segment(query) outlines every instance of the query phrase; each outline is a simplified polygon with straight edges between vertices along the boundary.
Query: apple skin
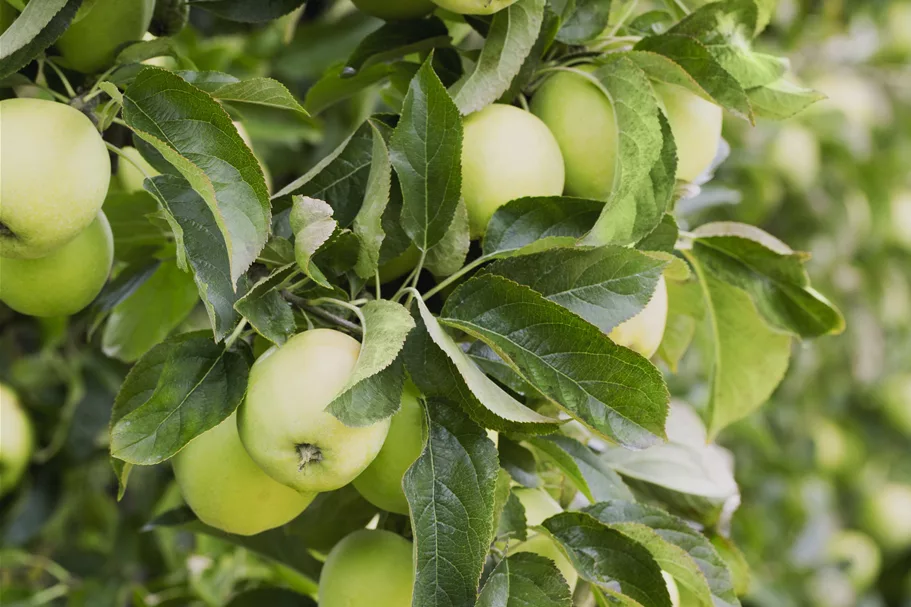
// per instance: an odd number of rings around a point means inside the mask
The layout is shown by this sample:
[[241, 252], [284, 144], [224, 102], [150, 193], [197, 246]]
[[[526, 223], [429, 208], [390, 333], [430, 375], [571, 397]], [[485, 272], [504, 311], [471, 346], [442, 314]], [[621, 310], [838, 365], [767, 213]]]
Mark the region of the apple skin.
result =
[[880, 544], [884, 550], [891, 552], [900, 552], [911, 546], [911, 516], [907, 516], [911, 509], [911, 485], [893, 482], [880, 487], [866, 495], [861, 505], [860, 516], [864, 527]]
[[112, 65], [118, 48], [125, 43], [140, 40], [148, 29], [154, 12], [155, 0], [96, 0], [95, 4], [82, 19], [73, 23], [55, 44], [70, 68], [83, 73], [97, 73]]
[[276, 480], [301, 492], [319, 492], [337, 489], [351, 482], [370, 464], [380, 451], [389, 429], [390, 420], [386, 419], [364, 427], [347, 427], [325, 409], [345, 386], [355, 366], [361, 345], [349, 335], [330, 329], [314, 329], [296, 335], [279, 348], [273, 347], [260, 357], [251, 369], [246, 399], [239, 409], [238, 424], [241, 440], [254, 461]]
[[[559, 144], [565, 163], [565, 195], [601, 200], [606, 200], [611, 192], [616, 169], [618, 138], [616, 119], [611, 101], [596, 85], [582, 76], [568, 72], [558, 72], [547, 79], [538, 89], [532, 98], [530, 108], [549, 128]], [[591, 71], [593, 66], [578, 68], [584, 71]]]
[[420, 259], [420, 250], [412, 243], [402, 254], [381, 265], [378, 270], [381, 283], [385, 283], [401, 277], [411, 272], [415, 267]]
[[[555, 539], [545, 532], [537, 532], [529, 528], [529, 535], [527, 540], [516, 545], [510, 549], [509, 553], [529, 552], [534, 553], [554, 561], [572, 591], [578, 580], [578, 575], [569, 559], [558, 545]], [[561, 506], [543, 489], [535, 489], [519, 487], [514, 487], [512, 491], [523, 505], [528, 527], [534, 527], [542, 524], [544, 520], [564, 511]]]
[[514, 199], [525, 196], [561, 195], [564, 185], [564, 164], [558, 143], [545, 124], [537, 117], [516, 107], [500, 104], [493, 104], [464, 118], [462, 158], [462, 195], [467, 205], [472, 239], [480, 237], [486, 232], [487, 224], [497, 208]]
[[195, 438], [172, 459], [174, 473], [184, 499], [200, 520], [206, 524], [230, 533], [248, 536], [283, 525], [298, 516], [315, 499], [316, 493], [300, 493], [276, 481], [262, 471], [248, 455], [239, 439], [236, 411], [220, 424]]
[[400, 410], [392, 417], [388, 435], [380, 452], [371, 463], [352, 483], [362, 496], [377, 507], [392, 512], [405, 515], [409, 514], [409, 506], [402, 486], [403, 476], [407, 470], [421, 454], [424, 444], [423, 429], [424, 411], [419, 400], [417, 388], [408, 382], [403, 393]]
[[425, 16], [435, 9], [435, 5], [429, 0], [352, 0], [355, 6], [362, 12], [387, 21], [415, 19]]
[[616, 327], [612, 330], [609, 336], [615, 343], [631, 349], [648, 358], [652, 357], [660, 345], [664, 333], [668, 311], [668, 298], [665, 278], [662, 276], [650, 301], [640, 313]]
[[0, 101], [0, 165], [3, 169], [0, 187], [0, 230], [0, 257], [17, 258], [36, 258], [44, 256], [73, 239], [94, 220], [104, 201], [111, 176], [110, 159], [103, 140], [90, 120], [78, 110], [61, 103], [37, 99], [18, 98]]
[[318, 594], [320, 607], [411, 607], [414, 577], [413, 546], [409, 541], [391, 532], [382, 530], [360, 530], [350, 534], [340, 541], [330, 552], [321, 571]]
[[841, 530], [830, 539], [827, 549], [829, 560], [840, 567], [858, 590], [863, 590], [871, 586], [879, 574], [882, 559], [879, 547], [874, 540], [864, 533], [853, 530]]
[[17, 486], [28, 465], [34, 446], [34, 437], [31, 422], [18, 400], [16, 394], [7, 386], [0, 384], [0, 437], [0, 496], [4, 495]]
[[489, 15], [499, 11], [513, 4], [517, 0], [434, 0], [434, 3], [438, 6], [449, 11], [460, 14], [479, 15]]
[[710, 167], [717, 153], [721, 138], [723, 115], [721, 107], [706, 100], [680, 86], [664, 83], [653, 83], [654, 88], [663, 104], [677, 147], [678, 164], [676, 174], [677, 179], [692, 182]]
[[107, 280], [112, 267], [114, 246], [111, 228], [103, 212], [98, 212], [96, 220], [74, 239], [47, 256], [37, 259], [10, 259], [0, 257], [0, 300], [19, 313], [41, 317], [68, 316], [76, 313], [88, 306], [101, 291]]
[[[141, 171], [129, 161], [121, 158], [119, 161], [116, 177], [120, 185], [125, 192], [131, 193], [144, 191], [143, 184], [145, 177]], [[151, 177], [161, 174], [152, 165], [145, 160], [137, 149], [131, 146], [126, 146], [121, 149], [122, 153], [139, 166]]]

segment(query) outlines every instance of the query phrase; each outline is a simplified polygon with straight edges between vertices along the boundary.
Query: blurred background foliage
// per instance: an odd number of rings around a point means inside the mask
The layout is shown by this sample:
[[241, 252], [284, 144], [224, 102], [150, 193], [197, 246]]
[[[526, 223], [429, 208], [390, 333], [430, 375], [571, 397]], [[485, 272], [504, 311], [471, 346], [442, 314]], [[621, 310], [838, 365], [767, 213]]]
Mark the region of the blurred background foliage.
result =
[[[733, 152], [698, 195], [678, 203], [678, 215], [685, 226], [723, 219], [753, 223], [813, 256], [808, 266], [814, 284], [846, 313], [847, 333], [797, 345], [791, 370], [773, 397], [758, 413], [726, 430], [719, 441], [734, 453], [743, 502], [733, 519], [732, 534], [752, 568], [752, 586], [743, 604], [761, 607], [911, 606], [911, 384], [911, 1], [781, 0], [759, 45], [788, 56], [801, 79], [830, 97], [791, 121], [750, 125], [731, 117], [724, 129]], [[0, 379], [17, 389], [36, 425], [39, 448], [23, 485], [0, 502], [0, 588], [4, 605], [48, 604], [63, 596], [67, 605], [307, 605], [301, 594], [262, 587], [275, 585], [310, 593], [313, 584], [297, 573], [216, 538], [163, 528], [142, 532], [149, 520], [181, 503], [168, 466], [137, 467], [120, 503], [105, 444], [111, 404], [128, 366], [103, 355], [98, 333], [88, 349], [81, 340], [91, 319], [81, 316], [68, 321], [25, 319], [0, 306]], [[303, 11], [262, 26], [237, 25], [196, 10], [177, 40], [181, 50], [199, 69], [278, 78], [301, 100], [326, 70], [339, 68], [360, 40], [382, 23], [356, 11], [348, 1], [311, 0]], [[279, 187], [310, 169], [372, 112], [397, 110], [410, 76], [402, 72], [388, 84], [355, 95], [320, 112], [315, 122], [302, 121], [287, 113], [242, 116], [256, 151]], [[688, 355], [669, 385], [676, 396], [696, 402], [704, 388], [699, 362]], [[175, 332], [198, 326], [199, 316], [193, 312]]]

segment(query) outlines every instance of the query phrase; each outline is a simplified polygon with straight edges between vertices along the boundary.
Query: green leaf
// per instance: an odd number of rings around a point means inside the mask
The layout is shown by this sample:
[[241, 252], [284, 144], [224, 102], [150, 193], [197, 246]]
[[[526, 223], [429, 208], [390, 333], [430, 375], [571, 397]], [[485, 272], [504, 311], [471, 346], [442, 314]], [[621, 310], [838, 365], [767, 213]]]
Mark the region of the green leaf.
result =
[[642, 251], [675, 253], [675, 246], [679, 236], [679, 228], [676, 220], [673, 214], [666, 212], [661, 221], [655, 229], [644, 238], [636, 244], [636, 249]]
[[703, 44], [692, 37], [672, 34], [665, 34], [658, 36], [647, 36], [635, 45], [635, 50], [628, 55], [654, 79], [682, 86], [708, 100], [714, 102], [735, 114], [752, 121], [753, 111], [746, 93], [737, 80], [726, 71]]
[[588, 514], [581, 512], [565, 512], [545, 520], [543, 525], [565, 549], [580, 576], [602, 590], [614, 591], [619, 587], [623, 594], [638, 601], [643, 607], [671, 607], [670, 598], [659, 567], [650, 554], [642, 545], [623, 534], [603, 524]]
[[705, 316], [705, 309], [701, 290], [698, 281], [694, 280], [681, 283], [672, 280], [667, 283], [669, 307], [665, 330], [659, 349], [658, 354], [668, 365], [671, 370], [676, 374], [679, 362], [688, 349], [695, 335], [697, 328]]
[[509, 87], [499, 100], [500, 103], [511, 103], [535, 78], [546, 50], [550, 48], [555, 39], [559, 29], [561, 20], [549, 4], [545, 4], [542, 23], [537, 37], [520, 68], [518, 73], [513, 79]]
[[482, 568], [495, 532], [493, 518], [494, 496], [498, 472], [497, 451], [481, 427], [470, 420], [457, 408], [445, 401], [433, 399], [425, 405], [428, 433], [427, 442], [422, 454], [406, 472], [403, 485], [412, 515], [416, 561], [416, 568], [413, 603], [417, 605], [474, 605]]
[[236, 324], [237, 314], [233, 307], [237, 297], [230, 274], [229, 254], [225, 242], [209, 207], [200, 195], [193, 190], [189, 182], [177, 175], [161, 175], [146, 180], [144, 185], [162, 204], [176, 240], [179, 267], [191, 267], [199, 294], [207, 309], [216, 339], [223, 339]]
[[531, 438], [527, 442], [545, 455], [563, 472], [573, 485], [591, 502], [597, 502], [615, 499], [632, 500], [634, 496], [617, 473], [613, 470], [585, 445], [576, 440], [566, 436], [555, 434], [550, 436]]
[[[409, 340], [411, 351], [408, 355], [408, 366], [411, 376], [423, 393], [457, 400], [477, 410], [476, 403], [494, 415], [496, 420], [504, 420], [532, 432], [535, 425], [544, 425], [541, 430], [551, 432], [558, 420], [541, 415], [516, 400], [485, 375], [436, 320], [419, 297], [417, 303], [423, 331], [416, 329]], [[493, 422], [486, 416], [485, 427], [495, 427], [487, 424]], [[440, 359], [439, 351], [446, 354]], [[509, 428], [508, 423], [503, 429]]]
[[146, 60], [157, 57], [168, 56], [178, 57], [179, 53], [177, 52], [173, 39], [166, 37], [162, 37], [152, 40], [143, 40], [130, 43], [117, 53], [115, 59], [115, 63], [120, 65], [141, 63]]
[[424, 267], [437, 277], [452, 275], [463, 267], [470, 249], [470, 237], [468, 211], [464, 200], [460, 200], [456, 209], [453, 220], [443, 238], [427, 251], [424, 262]]
[[434, 48], [450, 46], [449, 34], [445, 24], [438, 17], [432, 16], [428, 19], [387, 22], [364, 38], [346, 61], [343, 77], [355, 76], [350, 71], [362, 72], [363, 69], [375, 64], [401, 58], [413, 53], [425, 52]]
[[296, 264], [288, 264], [277, 269], [254, 284], [246, 294], [237, 300], [234, 307], [260, 335], [276, 345], [283, 345], [296, 331], [296, 324], [290, 304], [279, 294], [279, 289], [297, 274]]
[[511, 201], [497, 209], [489, 223], [483, 243], [483, 251], [486, 256], [528, 253], [560, 246], [570, 246], [589, 232], [595, 224], [604, 206], [604, 201], [599, 201], [566, 197], [526, 197]]
[[285, 86], [276, 80], [269, 78], [254, 78], [246, 80], [227, 84], [212, 91], [211, 95], [216, 99], [238, 105], [255, 105], [275, 109], [292, 111], [304, 117], [309, 117], [308, 113], [293, 96]]
[[593, 40], [605, 31], [608, 25], [612, 4], [611, 0], [572, 0], [567, 3], [569, 9], [568, 14], [564, 13], [562, 23], [556, 38], [561, 42], [572, 45], [579, 45]]
[[488, 577], [476, 603], [477, 607], [571, 607], [572, 602], [569, 587], [552, 560], [532, 553], [518, 553], [502, 560]]
[[305, 108], [313, 115], [318, 115], [328, 108], [386, 79], [395, 72], [400, 63], [390, 65], [384, 63], [367, 66], [348, 77], [346, 68], [341, 62], [324, 72], [321, 76], [307, 91], [304, 101]]
[[805, 338], [843, 332], [845, 324], [844, 318], [832, 304], [810, 286], [810, 280], [803, 264], [809, 256], [805, 253], [795, 252], [782, 242], [758, 228], [746, 224], [720, 222], [702, 225], [695, 232], [692, 254], [700, 263], [705, 271], [725, 282], [738, 287], [750, 294], [759, 311], [772, 326]]
[[401, 184], [404, 202], [401, 217], [402, 227], [420, 249], [426, 251], [442, 239], [451, 223], [461, 195], [461, 156], [462, 124], [458, 109], [433, 70], [430, 56], [424, 63], [412, 81], [405, 99], [401, 117], [390, 142], [391, 160]]
[[801, 87], [784, 79], [780, 79], [765, 86], [753, 88], [747, 91], [750, 101], [757, 115], [774, 120], [783, 120], [789, 118], [802, 111], [811, 105], [826, 98], [822, 93]]
[[498, 539], [501, 538], [511, 541], [524, 541], [528, 538], [526, 517], [524, 507], [519, 499], [514, 493], [510, 491], [500, 515], [496, 534]]
[[303, 176], [294, 181], [272, 196], [273, 201], [296, 195], [306, 196], [326, 201], [333, 209], [333, 216], [341, 228], [346, 228], [353, 223], [362, 206], [369, 183], [372, 162], [374, 128], [370, 122], [365, 122], [347, 139]]
[[238, 134], [228, 114], [207, 94], [167, 70], [145, 67], [124, 93], [123, 117], [128, 126], [143, 140], [155, 147], [183, 176], [208, 205], [227, 248], [232, 287], [236, 286], [238, 279], [251, 265], [266, 242], [270, 228], [271, 216], [268, 194], [260, 164]]
[[532, 452], [505, 436], [500, 435], [497, 444], [501, 467], [508, 472], [510, 477], [516, 482], [524, 487], [533, 488], [540, 486], [543, 482], [538, 475], [536, 462]]
[[597, 328], [532, 290], [499, 276], [485, 275], [466, 281], [449, 297], [441, 315], [441, 321], [487, 343], [529, 383], [577, 419], [607, 439], [626, 446], [642, 448], [655, 444], [662, 439], [669, 397], [660, 372], [644, 358], [632, 351], [614, 344]]
[[130, 295], [114, 307], [106, 324], [102, 336], [102, 349], [106, 356], [129, 362], [135, 361], [164, 339], [188, 316], [199, 300], [197, 290], [191, 275], [179, 269], [176, 263], [172, 261], [160, 264], [154, 274]]
[[209, 11], [223, 18], [235, 21], [250, 23], [262, 23], [275, 20], [287, 14], [304, 4], [306, 0], [187, 0], [190, 5]]
[[616, 326], [638, 314], [650, 300], [655, 290], [665, 263], [632, 249], [608, 246], [594, 249], [574, 248], [562, 248], [499, 261], [485, 268], [482, 272], [502, 276], [532, 289], [591, 323], [607, 334]]
[[479, 57], [472, 72], [466, 75], [452, 86], [450, 93], [463, 116], [479, 110], [499, 99], [509, 88], [535, 44], [544, 18], [545, 0], [519, 0], [506, 8], [495, 13]]
[[373, 140], [372, 161], [363, 204], [354, 221], [353, 230], [358, 239], [360, 246], [355, 271], [362, 278], [371, 278], [376, 272], [379, 264], [382, 247], [386, 235], [383, 229], [382, 219], [390, 198], [392, 172], [388, 149], [384, 138], [376, 123], [370, 122], [373, 132]]
[[195, 332], [175, 336], [154, 347], [136, 363], [127, 376], [114, 403], [111, 422], [111, 455], [132, 464], [147, 465], [156, 464], [169, 459], [194, 438], [219, 424], [233, 412], [244, 397], [250, 364], [248, 358], [240, 353], [227, 351], [213, 341], [206, 332]]
[[649, 550], [662, 569], [673, 576], [677, 584], [686, 588], [699, 605], [710, 607], [740, 606], [734, 591], [732, 577], [724, 561], [709, 540], [685, 521], [653, 506], [619, 501], [597, 503], [585, 509], [586, 513], [637, 541]]
[[611, 100], [617, 123], [619, 142], [614, 186], [598, 221], [584, 242], [593, 245], [633, 243], [650, 233], [660, 222], [668, 205], [675, 183], [676, 153], [670, 128], [659, 107], [647, 75], [633, 60], [623, 54], [613, 54], [592, 74], [578, 71], [583, 77], [593, 80]]
[[114, 239], [115, 258], [119, 261], [146, 261], [154, 252], [163, 248], [168, 242], [167, 232], [151, 221], [148, 216], [159, 212], [159, 206], [154, 196], [144, 191], [139, 192], [109, 194], [104, 201], [103, 210], [111, 226]]
[[56, 41], [65, 31], [81, 6], [83, 0], [32, 0], [15, 19], [6, 31], [0, 33], [0, 78], [5, 78], [28, 64]]
[[363, 338], [359, 356], [347, 385], [327, 407], [327, 411], [348, 426], [366, 426], [393, 415], [400, 407], [404, 382], [404, 370], [399, 356], [409, 332], [414, 328], [415, 324], [409, 312], [400, 304], [384, 300], [375, 300], [364, 305], [361, 311], [363, 318]]
[[308, 277], [321, 286], [331, 289], [331, 285], [324, 274], [313, 260], [314, 256], [328, 244], [333, 236], [337, 233], [338, 225], [333, 216], [333, 208], [323, 200], [297, 195], [293, 197], [293, 205], [291, 213], [291, 225], [295, 235], [294, 247], [297, 265]]
[[228, 73], [217, 71], [200, 71], [180, 70], [175, 73], [187, 82], [204, 91], [210, 94], [227, 85], [232, 84], [241, 83], [240, 79]]

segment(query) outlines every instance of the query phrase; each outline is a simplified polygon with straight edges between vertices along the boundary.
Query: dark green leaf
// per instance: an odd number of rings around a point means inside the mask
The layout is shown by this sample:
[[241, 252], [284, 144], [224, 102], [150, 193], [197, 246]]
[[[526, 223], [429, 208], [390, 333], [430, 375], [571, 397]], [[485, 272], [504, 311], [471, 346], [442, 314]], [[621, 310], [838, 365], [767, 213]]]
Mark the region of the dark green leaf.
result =
[[556, 434], [550, 436], [531, 438], [529, 443], [544, 454], [566, 475], [569, 480], [591, 502], [618, 499], [631, 500], [633, 496], [618, 474], [613, 470], [585, 445], [567, 436]]
[[514, 493], [510, 492], [502, 510], [500, 516], [496, 535], [499, 538], [504, 538], [510, 541], [525, 541], [528, 535], [527, 530], [527, 524], [524, 507], [519, 499]]
[[538, 475], [536, 462], [533, 454], [526, 448], [502, 435], [498, 438], [498, 448], [500, 464], [516, 482], [525, 487], [534, 488], [542, 484], [541, 479]]
[[464, 266], [470, 247], [470, 231], [467, 207], [464, 200], [460, 200], [449, 228], [443, 238], [427, 251], [424, 262], [424, 267], [436, 276], [440, 277], [452, 275]]
[[249, 291], [234, 304], [235, 309], [243, 316], [258, 333], [271, 342], [280, 346], [296, 332], [296, 326], [291, 306], [281, 295], [279, 289], [298, 273], [295, 265], [291, 264], [279, 268], [253, 285]]
[[304, 4], [305, 0], [188, 0], [188, 4], [204, 9], [226, 19], [243, 22], [261, 23], [274, 20], [290, 12]]
[[297, 265], [306, 275], [319, 285], [327, 288], [331, 286], [322, 270], [318, 267], [314, 260], [314, 256], [320, 251], [328, 247], [332, 238], [338, 231], [338, 225], [333, 216], [333, 208], [323, 200], [296, 195], [293, 198], [293, 205], [290, 218], [292, 229], [295, 235], [294, 248]]
[[511, 201], [498, 209], [490, 220], [483, 243], [484, 254], [488, 256], [542, 250], [559, 246], [570, 246], [592, 229], [604, 207], [604, 202], [584, 199], [564, 197], [528, 197]]
[[666, 213], [656, 228], [644, 238], [635, 245], [637, 249], [643, 251], [660, 251], [669, 253], [673, 253], [679, 236], [679, 230], [677, 222], [674, 216], [670, 213]]
[[67, 28], [82, 4], [82, 0], [32, 0], [6, 31], [0, 34], [0, 78], [4, 78], [16, 72], [34, 59], [59, 38]]
[[478, 598], [477, 607], [571, 607], [572, 601], [569, 587], [552, 560], [530, 553], [518, 553], [502, 560], [488, 578]]
[[371, 278], [376, 272], [379, 264], [382, 247], [385, 237], [382, 221], [390, 196], [392, 172], [388, 149], [378, 123], [370, 123], [373, 128], [373, 145], [371, 171], [369, 175], [363, 204], [354, 221], [353, 230], [358, 239], [360, 246], [356, 267], [357, 274], [362, 278]]
[[247, 105], [263, 106], [268, 108], [292, 111], [304, 117], [310, 116], [282, 83], [270, 78], [253, 78], [248, 80], [227, 84], [212, 91], [212, 96], [216, 99], [240, 106]]
[[394, 73], [401, 64], [376, 64], [365, 67], [351, 76], [347, 76], [344, 65], [340, 63], [325, 71], [322, 75], [308, 90], [304, 100], [304, 106], [311, 114], [316, 115], [321, 113], [326, 109], [384, 80]]
[[556, 39], [567, 44], [577, 45], [592, 41], [605, 31], [608, 25], [611, 11], [611, 0], [576, 0], [567, 3], [570, 9], [569, 14], [564, 14], [562, 23]]
[[423, 52], [434, 48], [450, 46], [449, 32], [441, 20], [433, 16], [428, 19], [388, 22], [364, 38], [347, 60], [344, 75], [348, 75], [348, 70], [360, 71], [364, 68], [375, 64], [401, 58], [413, 53]]

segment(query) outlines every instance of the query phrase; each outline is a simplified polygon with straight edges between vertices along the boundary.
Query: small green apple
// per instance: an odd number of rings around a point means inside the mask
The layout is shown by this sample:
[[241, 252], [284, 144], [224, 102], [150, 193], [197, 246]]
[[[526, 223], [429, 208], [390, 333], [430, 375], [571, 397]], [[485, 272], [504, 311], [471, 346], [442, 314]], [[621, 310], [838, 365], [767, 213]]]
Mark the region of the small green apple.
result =
[[692, 182], [709, 168], [716, 156], [721, 139], [723, 116], [721, 107], [702, 98], [683, 87], [666, 83], [654, 83], [654, 88], [662, 103], [676, 143], [678, 161], [676, 175], [677, 179]]
[[[516, 545], [510, 549], [510, 554], [521, 552], [531, 552], [554, 561], [570, 588], [574, 589], [578, 579], [578, 575], [568, 557], [558, 545], [555, 539], [546, 532], [538, 532], [532, 528], [528, 530], [529, 535], [527, 540]], [[524, 506], [527, 527], [535, 527], [541, 525], [543, 521], [563, 511], [562, 507], [543, 489], [535, 488], [514, 487], [512, 491]]]
[[238, 425], [241, 440], [253, 459], [274, 479], [302, 492], [330, 491], [348, 484], [370, 464], [380, 451], [390, 426], [389, 418], [364, 427], [349, 427], [325, 410], [347, 383], [354, 368], [360, 351], [360, 344], [349, 335], [329, 329], [314, 329], [296, 335], [279, 348], [272, 348], [260, 357], [251, 369], [246, 399], [239, 409]]
[[65, 104], [37, 99], [19, 98], [0, 101], [0, 226], [0, 257], [17, 258], [36, 258], [44, 256], [74, 238], [94, 220], [104, 201], [110, 179], [110, 159], [104, 142], [92, 123], [84, 114]]
[[0, 384], [0, 496], [4, 495], [14, 488], [18, 483], [26, 469], [34, 447], [34, 437], [31, 423], [26, 413], [19, 402], [15, 393], [7, 386]]
[[150, 25], [155, 6], [155, 0], [96, 0], [91, 8], [83, 18], [73, 23], [55, 44], [70, 68], [83, 73], [94, 73], [102, 71], [113, 64], [116, 53], [120, 46], [128, 42], [141, 40]]
[[771, 145], [770, 151], [772, 164], [785, 178], [792, 185], [802, 190], [806, 190], [816, 182], [821, 168], [821, 153], [818, 141], [815, 134], [809, 129], [797, 123], [786, 123], [779, 131]]
[[464, 118], [462, 157], [462, 194], [467, 206], [472, 238], [483, 236], [489, 220], [500, 206], [518, 197], [558, 195], [562, 193], [564, 184], [564, 164], [558, 143], [545, 124], [533, 114], [509, 105], [493, 104]]
[[382, 530], [359, 530], [348, 535], [331, 549], [320, 574], [318, 597], [320, 607], [411, 607], [414, 578], [413, 547], [409, 541], [391, 532]]
[[861, 507], [860, 516], [864, 527], [880, 544], [887, 551], [899, 552], [911, 546], [911, 485], [893, 482], [878, 488], [865, 496]]
[[637, 315], [614, 328], [609, 335], [614, 342], [631, 349], [648, 358], [654, 355], [660, 345], [664, 333], [668, 311], [668, 299], [666, 283], [663, 275], [659, 280], [655, 292], [646, 307]]
[[499, 11], [513, 4], [517, 0], [433, 0], [436, 5], [449, 11], [460, 14], [479, 15], [489, 15]]
[[[565, 162], [565, 195], [601, 200], [607, 199], [611, 192], [616, 169], [618, 138], [616, 119], [611, 101], [596, 85], [580, 75], [568, 72], [558, 72], [545, 80], [532, 97], [530, 108], [550, 129], [558, 143]], [[593, 71], [593, 65], [577, 68], [584, 71]]]
[[352, 0], [355, 6], [364, 13], [389, 21], [416, 19], [425, 16], [435, 9], [435, 5], [429, 0]]
[[64, 316], [72, 315], [88, 306], [101, 291], [107, 280], [113, 264], [113, 238], [110, 226], [103, 212], [98, 212], [96, 220], [74, 239], [45, 257], [34, 259], [18, 259], [0, 258], [0, 300], [19, 313], [41, 317]]
[[248, 455], [238, 436], [236, 411], [220, 424], [197, 437], [183, 448], [172, 460], [174, 473], [184, 499], [200, 520], [206, 524], [224, 531], [241, 535], [251, 535], [283, 525], [298, 516], [315, 498], [315, 493], [306, 494], [298, 492], [276, 481], [262, 471]]
[[[131, 146], [125, 146], [120, 150], [129, 160], [123, 158], [119, 159], [116, 177], [123, 191], [130, 193], [144, 191], [143, 183], [145, 178], [143, 171], [151, 177], [161, 174], [146, 160], [137, 149]], [[142, 168], [141, 171], [136, 165]]]
[[867, 589], [876, 579], [879, 574], [881, 565], [881, 555], [879, 547], [874, 540], [862, 532], [851, 530], [841, 530], [830, 539], [827, 552], [830, 560], [842, 569], [855, 587], [859, 590]]
[[420, 455], [424, 445], [423, 430], [424, 411], [419, 400], [419, 393], [414, 385], [408, 382], [403, 393], [400, 410], [392, 417], [389, 432], [379, 453], [371, 463], [352, 483], [361, 495], [375, 506], [391, 512], [408, 515], [410, 509], [402, 487], [403, 475]]

